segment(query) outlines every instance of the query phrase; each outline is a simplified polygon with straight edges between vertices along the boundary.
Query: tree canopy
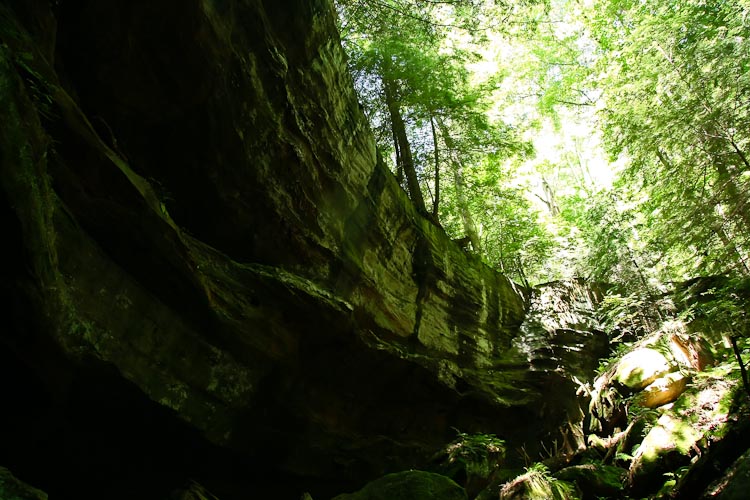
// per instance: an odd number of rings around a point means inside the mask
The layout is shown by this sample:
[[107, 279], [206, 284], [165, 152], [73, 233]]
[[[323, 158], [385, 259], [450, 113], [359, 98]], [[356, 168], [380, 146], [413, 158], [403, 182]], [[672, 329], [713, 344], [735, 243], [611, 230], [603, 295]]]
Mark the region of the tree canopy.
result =
[[343, 42], [348, 53], [354, 81], [377, 136], [379, 148], [418, 209], [494, 267], [527, 284], [577, 276], [653, 291], [671, 282], [708, 274], [747, 275], [750, 271], [750, 113], [750, 1], [707, 2], [702, 0], [507, 1], [429, 2], [410, 0], [343, 0], [338, 4]]

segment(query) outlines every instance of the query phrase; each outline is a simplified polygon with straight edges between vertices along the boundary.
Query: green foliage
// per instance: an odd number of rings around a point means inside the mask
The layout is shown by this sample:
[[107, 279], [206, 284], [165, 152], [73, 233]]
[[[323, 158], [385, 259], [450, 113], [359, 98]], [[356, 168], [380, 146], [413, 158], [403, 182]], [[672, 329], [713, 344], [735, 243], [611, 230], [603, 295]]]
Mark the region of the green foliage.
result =
[[445, 448], [445, 452], [447, 456], [446, 464], [450, 470], [463, 469], [470, 475], [486, 478], [504, 462], [506, 451], [505, 441], [492, 434], [468, 434], [457, 431], [457, 438]]
[[665, 280], [718, 272], [745, 273], [750, 225], [747, 208], [750, 166], [747, 157], [750, 135], [747, 125], [750, 114], [750, 80], [747, 69], [750, 64], [750, 47], [746, 23], [749, 7], [746, 2], [735, 0], [725, 2], [609, 0], [595, 4], [588, 16], [588, 27], [598, 43], [598, 84], [602, 90], [606, 106], [601, 116], [606, 145], [613, 156], [625, 156], [630, 162], [622, 173], [620, 189], [626, 192], [632, 224], [639, 231], [616, 245], [641, 243], [642, 269], [647, 260], [659, 264], [654, 276]]
[[750, 307], [750, 278], [742, 277], [719, 281], [717, 286], [701, 292], [698, 297], [692, 297], [693, 303], [689, 303], [689, 314], [694, 317], [697, 323], [713, 329], [714, 333], [719, 332], [724, 338], [728, 339], [732, 349], [732, 353], [739, 369], [742, 382], [746, 392], [750, 397], [750, 376], [747, 371], [746, 359], [750, 351], [750, 324], [748, 320], [748, 311]]
[[750, 332], [750, 325], [748, 321], [748, 309], [750, 305], [750, 279], [742, 277], [725, 280], [723, 284], [700, 293], [698, 300], [691, 308], [692, 314], [704, 318], [714, 325], [730, 333], [746, 338]]
[[600, 376], [606, 373], [615, 366], [622, 356], [624, 356], [632, 347], [632, 343], [626, 342], [616, 342], [612, 351], [608, 357], [599, 360], [599, 363], [596, 372], [597, 376]]
[[535, 463], [526, 469], [527, 472], [506, 485], [503, 489], [519, 491], [519, 495], [512, 497], [517, 498], [527, 498], [530, 500], [569, 500], [578, 498], [575, 489], [573, 485], [555, 478], [551, 476], [548, 468], [543, 463]]
[[636, 292], [631, 293], [625, 296], [616, 291], [611, 291], [605, 296], [597, 311], [599, 319], [607, 332], [611, 335], [613, 341], [618, 341], [624, 338], [632, 340], [642, 337], [644, 333], [644, 310], [650, 306], [650, 299]]
[[[746, 275], [750, 273], [750, 52], [747, 0], [708, 3], [697, 0], [606, 0], [602, 2], [438, 2], [341, 0], [338, 5], [343, 39], [360, 97], [376, 132], [379, 146], [396, 173], [401, 147], [394, 145], [394, 126], [386, 102], [386, 81], [398, 104], [414, 158], [414, 170], [426, 207], [453, 238], [469, 237], [486, 262], [523, 283], [579, 276], [620, 285], [622, 295], [633, 301], [653, 301], [667, 289], [662, 284], [710, 274]], [[595, 185], [581, 154], [587, 146], [567, 144], [556, 160], [537, 160], [531, 182], [520, 180], [519, 167], [534, 154], [525, 132], [542, 132], [542, 124], [552, 122], [559, 133], [578, 116], [590, 123], [593, 109], [599, 109], [598, 123], [608, 155], [622, 166], [611, 189]], [[609, 311], [620, 325], [636, 321], [635, 313], [623, 307]], [[496, 70], [474, 73], [477, 62], [490, 58], [498, 64]], [[549, 213], [539, 209], [534, 196], [544, 203]], [[515, 113], [516, 120], [498, 119]], [[534, 190], [543, 183], [544, 196]]]
[[533, 464], [526, 468], [526, 473], [534, 473], [544, 475], [549, 475], [549, 469], [543, 462], [537, 462]]
[[[499, 13], [521, 17], [523, 9], [514, 4], [492, 4], [487, 2], [443, 3], [419, 3], [391, 0], [372, 4], [352, 0], [339, 2], [342, 33], [356, 87], [375, 131], [379, 147], [401, 181], [404, 155], [412, 156], [419, 189], [409, 184], [409, 191], [428, 193], [425, 206], [453, 238], [469, 237], [472, 249], [490, 264], [524, 282], [540, 270], [551, 246], [551, 239], [521, 188], [510, 186], [509, 159], [528, 157], [532, 152], [528, 142], [521, 140], [516, 129], [490, 116], [494, 101], [493, 93], [500, 78], [497, 73], [479, 81], [469, 68], [475, 62], [487, 38], [472, 29], [478, 19], [490, 20]], [[404, 121], [407, 140], [399, 142], [398, 138], [403, 136], [393, 114], [396, 106]], [[545, 2], [526, 2], [531, 6]]]
[[[479, 229], [485, 261], [497, 269], [521, 281], [540, 282], [543, 278], [544, 266], [554, 244], [552, 235], [544, 226], [540, 219], [540, 215], [527, 198], [523, 189], [506, 185], [508, 175], [496, 161], [488, 157], [474, 168], [465, 171], [464, 180], [466, 187], [468, 207], [474, 215], [474, 219]], [[440, 219], [448, 234], [455, 238], [464, 234], [464, 227], [458, 204], [453, 201], [457, 196], [454, 185], [447, 185], [443, 190], [444, 202], [441, 207]]]

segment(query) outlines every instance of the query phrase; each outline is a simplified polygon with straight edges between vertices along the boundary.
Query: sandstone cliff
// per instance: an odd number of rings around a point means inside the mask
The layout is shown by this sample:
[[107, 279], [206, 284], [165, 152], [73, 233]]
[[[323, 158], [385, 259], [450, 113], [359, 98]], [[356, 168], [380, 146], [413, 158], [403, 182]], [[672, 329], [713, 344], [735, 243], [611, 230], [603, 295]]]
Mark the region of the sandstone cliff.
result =
[[334, 482], [357, 481], [423, 461], [452, 437], [452, 427], [498, 433], [510, 440], [555, 433], [572, 411], [559, 395], [574, 391], [561, 352], [600, 356], [603, 346], [576, 326], [520, 330], [526, 309], [523, 290], [453, 244], [439, 227], [418, 214], [381, 161], [354, 93], [336, 31], [333, 8], [329, 0], [278, 2], [226, 0], [61, 2], [6, 0], [0, 4], [0, 207], [6, 255], [0, 291], [4, 320], [1, 336], [6, 379], [16, 374], [14, 405], [32, 404], [34, 420], [21, 410], [3, 423], [31, 436], [37, 424], [48, 430], [30, 451], [20, 438], [0, 459], [10, 461], [81, 438], [79, 422], [96, 407], [112, 407], [102, 418], [124, 427], [140, 413], [152, 415], [154, 436], [175, 425], [175, 440], [196, 444], [208, 458], [184, 460], [205, 470], [218, 455], [273, 465], [268, 470]]

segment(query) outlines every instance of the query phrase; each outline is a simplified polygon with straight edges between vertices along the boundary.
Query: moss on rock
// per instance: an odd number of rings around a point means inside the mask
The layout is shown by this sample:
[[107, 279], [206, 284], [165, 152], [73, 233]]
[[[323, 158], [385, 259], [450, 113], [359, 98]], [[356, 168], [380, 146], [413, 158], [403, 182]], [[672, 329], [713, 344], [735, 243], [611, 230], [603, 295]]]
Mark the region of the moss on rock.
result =
[[721, 440], [728, 430], [730, 422], [729, 417], [730, 409], [735, 399], [738, 385], [737, 374], [731, 371], [727, 372], [719, 368], [702, 374], [673, 404], [671, 408], [661, 416], [645, 437], [635, 453], [629, 472], [628, 482], [634, 494], [643, 495], [652, 493], [660, 489], [664, 482], [663, 474], [672, 472], [679, 468], [692, 466], [694, 457], [701, 456], [714, 441]]
[[396, 473], [387, 475], [368, 484], [358, 492], [354, 493], [338, 495], [332, 500], [467, 500], [466, 492], [449, 478], [433, 473], [415, 470]]
[[567, 467], [557, 472], [554, 476], [559, 479], [576, 485], [581, 492], [583, 498], [612, 498], [620, 496], [624, 486], [624, 482], [627, 472], [622, 468], [595, 463], [591, 463]]
[[0, 500], [47, 500], [48, 495], [40, 490], [32, 487], [14, 477], [8, 469], [0, 466]]
[[671, 371], [672, 367], [666, 357], [657, 350], [649, 348], [639, 348], [625, 355], [619, 362], [613, 377], [619, 383], [633, 390], [639, 390], [644, 388], [650, 384], [659, 377]]

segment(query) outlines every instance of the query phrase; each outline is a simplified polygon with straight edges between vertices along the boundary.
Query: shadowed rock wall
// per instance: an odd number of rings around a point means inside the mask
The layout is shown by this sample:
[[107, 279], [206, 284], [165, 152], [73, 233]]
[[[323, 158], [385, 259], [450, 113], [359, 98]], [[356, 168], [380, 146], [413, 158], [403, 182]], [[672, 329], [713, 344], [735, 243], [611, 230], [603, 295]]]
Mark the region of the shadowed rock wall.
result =
[[516, 339], [524, 314], [524, 299], [515, 285], [454, 245], [439, 228], [418, 214], [379, 158], [347, 72], [330, 1], [193, 0], [149, 1], [88, 0], [59, 2], [7, 0], [0, 5], [0, 218], [10, 259], [2, 272], [1, 298], [6, 310], [1, 344], [35, 373], [54, 407], [64, 406], [81, 365], [94, 377], [102, 370], [114, 371], [221, 447], [259, 456], [272, 447], [278, 468], [314, 477], [367, 477], [421, 461], [452, 436], [451, 426], [511, 435], [527, 423], [543, 393], [539, 377], [528, 377], [531, 357]]

